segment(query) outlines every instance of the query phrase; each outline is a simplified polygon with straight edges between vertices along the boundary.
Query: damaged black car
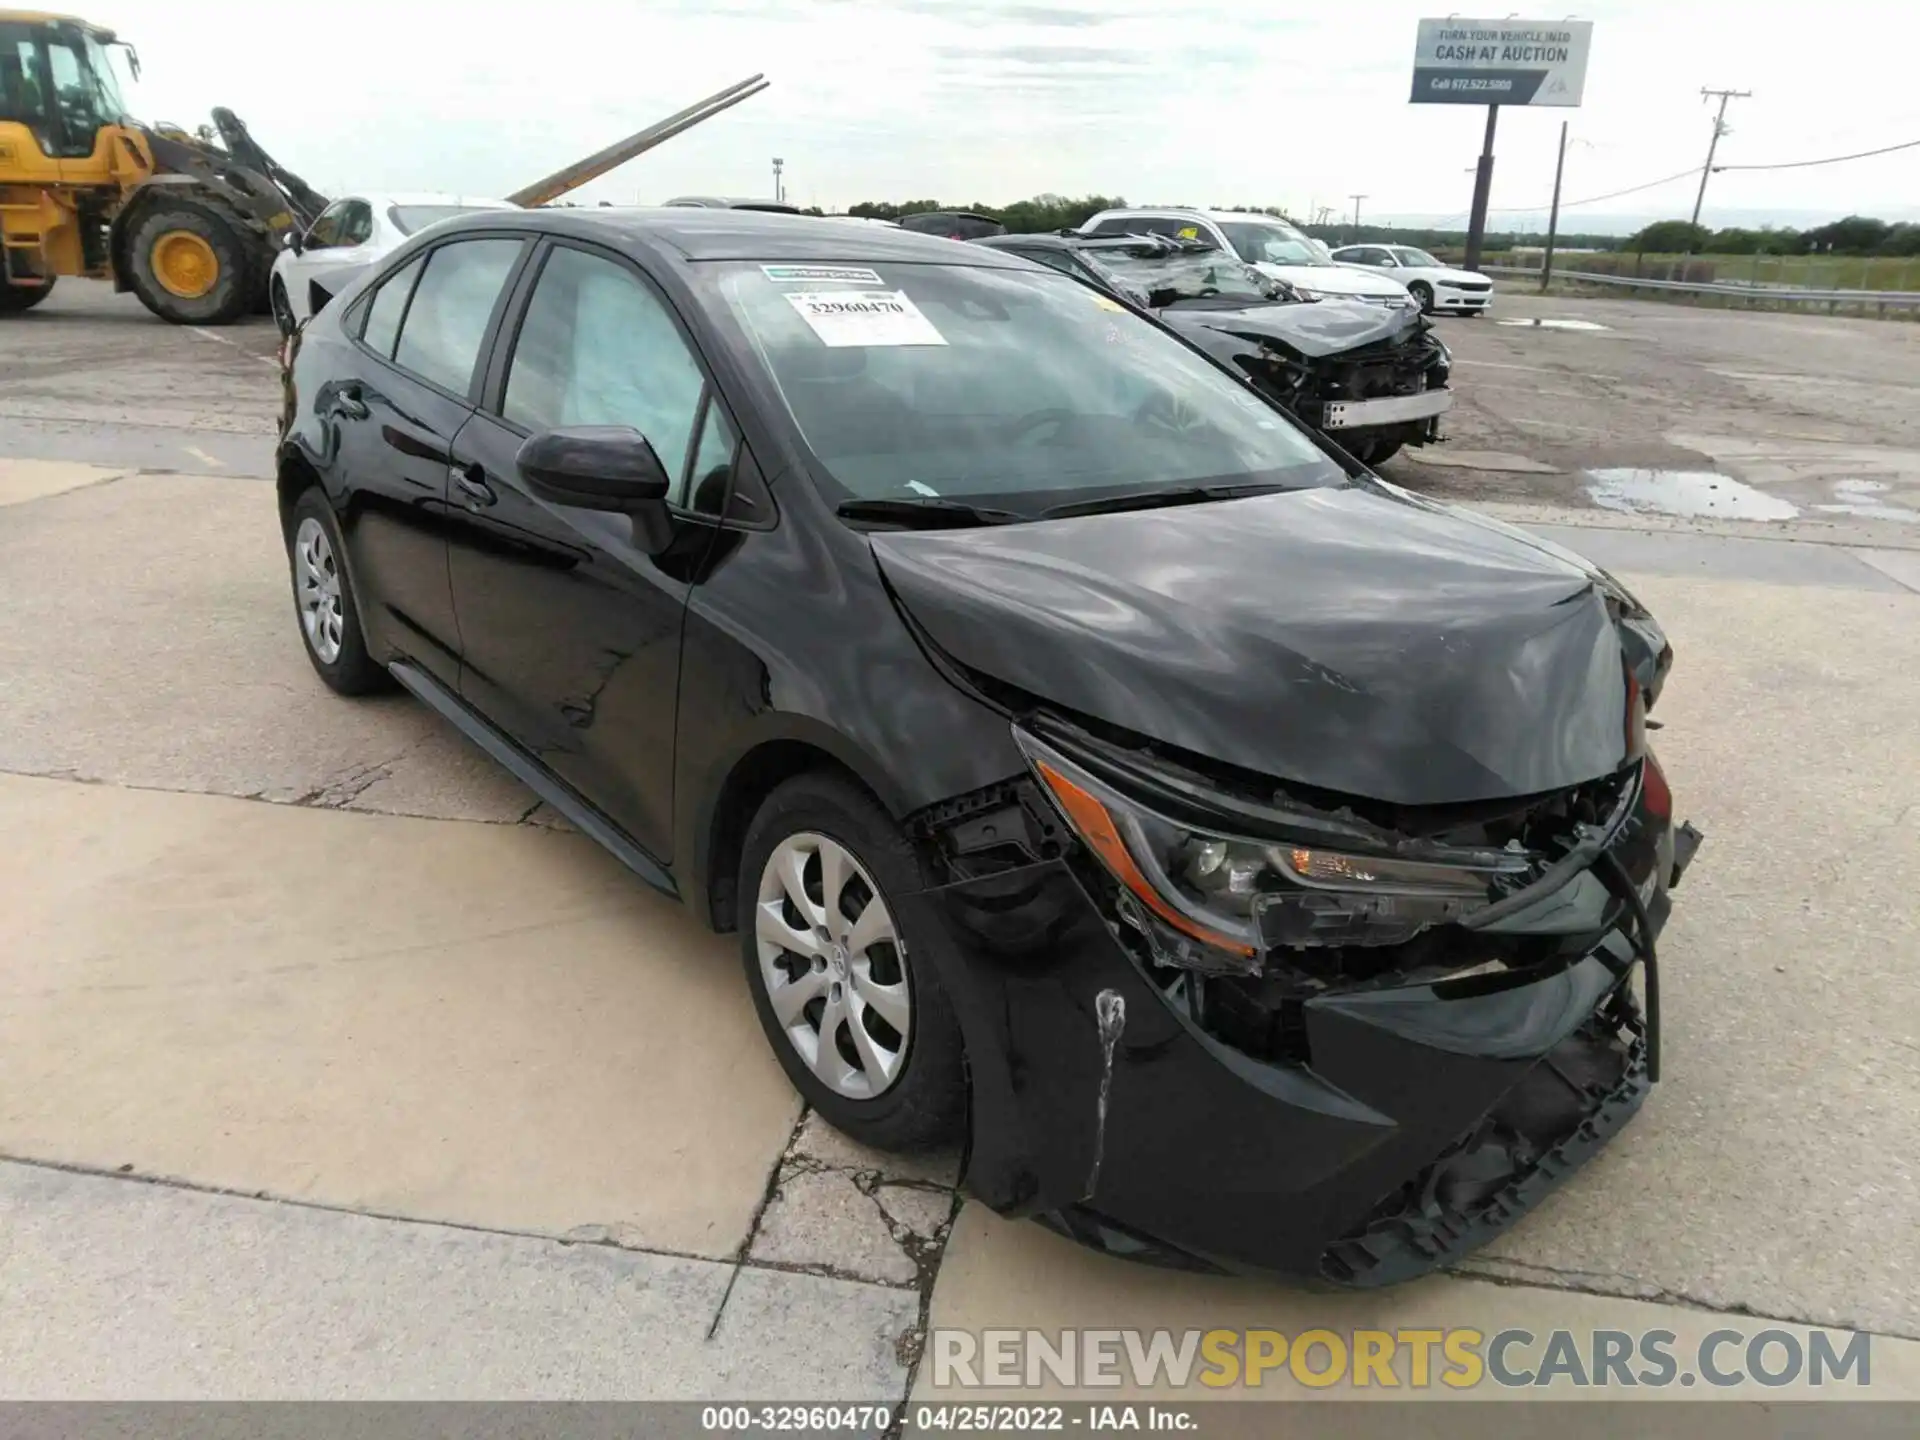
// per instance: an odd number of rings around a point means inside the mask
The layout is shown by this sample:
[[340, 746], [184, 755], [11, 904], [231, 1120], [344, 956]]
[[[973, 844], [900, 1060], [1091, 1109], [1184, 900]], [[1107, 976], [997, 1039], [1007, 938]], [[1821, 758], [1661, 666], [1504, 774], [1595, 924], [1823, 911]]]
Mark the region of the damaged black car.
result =
[[1235, 257], [1205, 244], [1156, 235], [1091, 239], [1072, 231], [1056, 234], [1007, 235], [975, 241], [1074, 275], [1147, 310], [1204, 351], [1246, 375], [1253, 383], [1364, 463], [1377, 466], [1408, 445], [1420, 446], [1441, 440], [1443, 417], [1452, 406], [1450, 352], [1428, 321], [1415, 310], [1337, 298], [1303, 300], [1283, 281], [1271, 280]]
[[436, 226], [352, 284], [294, 338], [276, 462], [296, 630], [320, 679], [345, 696], [401, 684], [632, 869], [737, 942], [747, 988], [785, 1074], [826, 1120], [862, 1142], [899, 1149], [962, 1140], [973, 1194], [1111, 1252], [1200, 1270], [1281, 1272], [1354, 1287], [1402, 1281], [1471, 1250], [1528, 1210], [1628, 1121], [1659, 1075], [1661, 930], [1695, 845], [1647, 738], [1674, 657], [1657, 621], [1613, 577], [1539, 538], [1390, 487], [1172, 331], [1088, 286], [1013, 256], [905, 232], [766, 213], [609, 210], [490, 212]]

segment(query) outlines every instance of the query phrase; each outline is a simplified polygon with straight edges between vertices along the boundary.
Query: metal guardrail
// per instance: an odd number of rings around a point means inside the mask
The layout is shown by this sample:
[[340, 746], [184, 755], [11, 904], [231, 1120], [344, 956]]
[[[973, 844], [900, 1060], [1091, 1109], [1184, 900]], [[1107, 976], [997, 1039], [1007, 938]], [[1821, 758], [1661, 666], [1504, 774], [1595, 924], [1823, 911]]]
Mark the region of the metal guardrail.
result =
[[[1882, 315], [1890, 309], [1920, 310], [1920, 292], [1759, 286], [1738, 282], [1688, 282], [1555, 268], [1553, 279], [1576, 283], [1687, 294], [1743, 297], [1750, 303], [1825, 304], [1832, 313], [1842, 306], [1874, 307]], [[1537, 280], [1542, 272], [1538, 268], [1486, 265], [1481, 268], [1488, 274]]]

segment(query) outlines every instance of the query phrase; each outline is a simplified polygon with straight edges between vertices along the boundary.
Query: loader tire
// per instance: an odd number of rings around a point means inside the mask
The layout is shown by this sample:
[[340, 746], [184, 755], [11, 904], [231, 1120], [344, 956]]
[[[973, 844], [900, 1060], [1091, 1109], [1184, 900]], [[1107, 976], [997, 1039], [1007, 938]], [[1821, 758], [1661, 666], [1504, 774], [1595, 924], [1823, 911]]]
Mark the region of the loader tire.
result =
[[132, 288], [151, 313], [174, 324], [225, 325], [245, 317], [254, 302], [255, 268], [251, 262], [247, 238], [217, 211], [184, 203], [162, 203], [138, 220], [127, 242], [127, 260]]
[[0, 315], [23, 312], [31, 309], [43, 301], [54, 286], [54, 279], [49, 279], [40, 287], [29, 287], [0, 283]]

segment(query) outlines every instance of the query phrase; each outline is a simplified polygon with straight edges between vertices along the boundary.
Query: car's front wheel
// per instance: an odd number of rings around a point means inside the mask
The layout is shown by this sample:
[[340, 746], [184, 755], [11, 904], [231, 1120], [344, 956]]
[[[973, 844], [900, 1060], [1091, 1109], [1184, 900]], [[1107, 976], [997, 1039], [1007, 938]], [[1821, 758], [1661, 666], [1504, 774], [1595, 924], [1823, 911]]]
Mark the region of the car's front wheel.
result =
[[360, 695], [387, 688], [391, 682], [387, 671], [368, 654], [362, 631], [359, 606], [344, 561], [344, 549], [336, 517], [322, 492], [316, 487], [307, 489], [294, 504], [286, 529], [294, 605], [304, 648], [316, 672], [331, 689], [343, 695]]
[[277, 275], [272, 278], [270, 289], [270, 308], [278, 330], [284, 336], [291, 336], [298, 327], [283, 279]]
[[738, 922], [746, 977], [764, 1030], [795, 1089], [832, 1125], [857, 1141], [885, 1150], [915, 1149], [954, 1138], [965, 1119], [967, 1092], [958, 1024], [931, 962], [906, 934], [891, 898], [922, 887], [917, 859], [894, 821], [859, 786], [837, 776], [815, 772], [785, 782], [767, 798], [748, 830], [738, 888]]
[[1422, 312], [1430, 315], [1434, 309], [1434, 293], [1430, 285], [1420, 281], [1416, 281], [1409, 284], [1408, 289], [1419, 305]]

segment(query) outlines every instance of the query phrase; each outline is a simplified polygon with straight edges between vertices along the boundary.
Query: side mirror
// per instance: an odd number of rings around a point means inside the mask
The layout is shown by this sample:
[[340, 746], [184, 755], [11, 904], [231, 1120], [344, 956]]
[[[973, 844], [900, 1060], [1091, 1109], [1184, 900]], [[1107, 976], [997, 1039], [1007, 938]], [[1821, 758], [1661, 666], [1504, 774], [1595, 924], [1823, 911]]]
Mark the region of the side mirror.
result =
[[304, 248], [299, 230], [290, 230], [282, 236], [281, 244], [282, 248], [296, 255], [302, 254]]
[[650, 553], [659, 553], [671, 539], [671, 523], [664, 504], [671, 481], [648, 440], [635, 428], [624, 426], [567, 426], [536, 433], [523, 443], [516, 455], [517, 469], [534, 494], [551, 502], [586, 509], [631, 515], [636, 545]]

